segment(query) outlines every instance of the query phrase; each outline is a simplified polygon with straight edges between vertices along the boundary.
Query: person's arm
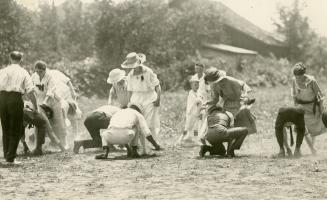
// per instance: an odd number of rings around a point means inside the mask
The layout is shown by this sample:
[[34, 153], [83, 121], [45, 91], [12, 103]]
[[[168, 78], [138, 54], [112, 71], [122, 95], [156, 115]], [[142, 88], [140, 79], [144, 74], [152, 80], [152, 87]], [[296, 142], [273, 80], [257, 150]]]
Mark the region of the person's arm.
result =
[[157, 98], [155, 102], [154, 103], [155, 108], [156, 107], [160, 106], [160, 101], [161, 91], [161, 87], [162, 86], [159, 85], [155, 86], [155, 90], [157, 94]]
[[291, 95], [293, 99], [294, 105], [297, 105], [296, 100], [296, 86], [295, 79], [292, 79], [291, 94]]
[[50, 77], [48, 82], [47, 89], [46, 96], [43, 102], [41, 103], [47, 105], [48, 105], [48, 103], [49, 99], [54, 98], [55, 92], [55, 83], [53, 79], [53, 78]]
[[34, 90], [33, 90], [28, 93], [27, 94], [28, 97], [31, 101], [33, 105], [35, 111], [38, 112], [39, 112], [39, 109], [38, 108], [36, 96]]
[[321, 114], [324, 110], [323, 101], [323, 95], [321, 90], [316, 80], [314, 80], [313, 79], [312, 84], [313, 91], [318, 100], [320, 110]]
[[227, 116], [228, 116], [230, 120], [229, 127], [234, 127], [234, 120], [235, 122], [233, 114], [227, 111], [225, 112]]
[[108, 105], [114, 105], [114, 102], [117, 97], [114, 87], [111, 87], [109, 94], [108, 103]]
[[72, 96], [75, 101], [77, 97], [77, 96], [76, 92], [70, 80], [67, 82], [67, 84], [70, 90]]
[[210, 85], [210, 86], [212, 97], [212, 101], [206, 103], [209, 105], [215, 105], [219, 102], [219, 98], [220, 94], [218, 88], [215, 88], [213, 84]]

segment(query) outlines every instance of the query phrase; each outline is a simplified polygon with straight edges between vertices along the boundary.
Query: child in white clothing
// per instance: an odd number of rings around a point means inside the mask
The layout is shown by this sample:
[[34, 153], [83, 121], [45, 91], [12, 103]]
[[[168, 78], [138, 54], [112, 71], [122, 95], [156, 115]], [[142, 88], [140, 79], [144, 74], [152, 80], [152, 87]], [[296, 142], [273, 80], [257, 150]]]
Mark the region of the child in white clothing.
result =
[[199, 136], [198, 135], [198, 130], [202, 116], [201, 110], [202, 100], [200, 96], [198, 95], [197, 91], [199, 88], [199, 80], [196, 76], [192, 76], [191, 80], [190, 78], [191, 89], [189, 92], [187, 101], [186, 114], [186, 118], [185, 127], [183, 133], [183, 135], [179, 138], [178, 143], [178, 144], [182, 144], [182, 142], [194, 142], [195, 137]]

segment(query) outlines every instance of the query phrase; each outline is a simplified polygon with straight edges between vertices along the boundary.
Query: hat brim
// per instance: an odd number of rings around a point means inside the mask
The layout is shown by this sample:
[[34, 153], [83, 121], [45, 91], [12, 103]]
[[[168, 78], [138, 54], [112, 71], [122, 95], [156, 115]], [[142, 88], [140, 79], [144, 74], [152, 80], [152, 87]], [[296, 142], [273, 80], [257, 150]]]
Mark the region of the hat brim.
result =
[[121, 65], [121, 67], [127, 69], [131, 69], [135, 68], [139, 65], [137, 60], [136, 62], [135, 62], [131, 64], [127, 64], [127, 63], [126, 59]]
[[120, 81], [126, 77], [125, 74], [120, 74], [120, 76], [114, 79], [112, 79], [109, 77], [108, 76], [107, 83], [110, 84], [114, 84]]

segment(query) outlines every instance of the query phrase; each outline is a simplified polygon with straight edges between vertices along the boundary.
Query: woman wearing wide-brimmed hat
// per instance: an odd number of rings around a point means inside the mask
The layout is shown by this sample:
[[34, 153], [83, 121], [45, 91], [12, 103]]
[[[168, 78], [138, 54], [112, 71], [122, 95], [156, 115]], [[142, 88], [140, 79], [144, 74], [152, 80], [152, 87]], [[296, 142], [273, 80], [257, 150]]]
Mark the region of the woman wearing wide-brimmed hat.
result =
[[126, 73], [124, 70], [121, 70], [117, 68], [110, 71], [107, 81], [108, 84], [112, 84], [112, 86], [109, 93], [108, 105], [112, 105], [117, 106], [121, 108], [126, 108], [129, 102], [129, 95], [127, 90]]
[[248, 108], [241, 109], [241, 106], [253, 103], [254, 99], [249, 99], [247, 96], [251, 90], [249, 86], [245, 82], [232, 77], [228, 76], [221, 71], [213, 67], [206, 70], [204, 79], [207, 84], [210, 84], [213, 100], [209, 104], [213, 105], [217, 104], [221, 97], [223, 101], [223, 108], [229, 112], [231, 112], [235, 118], [235, 127], [247, 127], [250, 135], [252, 133], [256, 133], [256, 125], [254, 119], [255, 119]]
[[309, 134], [305, 134], [305, 138], [313, 154], [317, 153], [314, 146], [315, 137], [327, 131], [323, 123], [322, 118], [322, 114], [324, 110], [323, 103], [323, 95], [319, 86], [317, 82], [314, 77], [306, 74], [306, 66], [302, 63], [298, 63], [294, 65], [293, 70], [294, 77], [292, 80], [292, 96], [294, 100], [295, 105], [297, 105], [302, 108], [305, 112], [304, 119], [305, 117], [305, 123]]
[[157, 138], [157, 135], [160, 130], [160, 120], [159, 115], [160, 97], [161, 89], [159, 81], [156, 74], [148, 67], [143, 64], [145, 62], [146, 58], [144, 54], [139, 54], [132, 52], [127, 55], [125, 61], [121, 64], [122, 68], [127, 69], [131, 69], [127, 76], [127, 90], [129, 91], [130, 101], [132, 103], [136, 103], [140, 105], [145, 118], [150, 129], [152, 134]]

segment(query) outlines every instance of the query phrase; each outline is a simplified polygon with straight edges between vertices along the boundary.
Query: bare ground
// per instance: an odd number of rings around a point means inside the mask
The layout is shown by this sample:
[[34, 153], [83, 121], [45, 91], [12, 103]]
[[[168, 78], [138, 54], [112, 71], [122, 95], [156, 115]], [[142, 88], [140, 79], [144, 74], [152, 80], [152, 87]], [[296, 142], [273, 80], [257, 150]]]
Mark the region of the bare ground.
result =
[[[327, 134], [319, 135], [317, 145], [319, 152], [318, 156], [311, 156], [307, 146], [304, 141], [302, 152], [304, 156], [299, 159], [276, 159], [271, 156], [279, 150], [273, 133], [274, 118], [279, 106], [289, 104], [288, 88], [277, 88], [273, 89], [258, 90], [255, 95], [258, 99], [254, 109], [257, 116], [258, 134], [249, 136], [236, 159], [228, 159], [216, 157], [198, 158], [199, 147], [178, 147], [173, 145], [181, 132], [184, 121], [185, 93], [166, 93], [163, 98], [162, 107], [162, 131], [160, 139], [166, 148], [164, 152], [156, 152], [157, 156], [137, 159], [127, 159], [124, 151], [113, 152], [108, 160], [101, 161], [95, 160], [94, 155], [100, 151], [96, 149], [88, 150], [77, 155], [70, 152], [66, 153], [57, 153], [53, 150], [44, 156], [36, 157], [25, 157], [21, 156], [17, 159], [24, 163], [19, 166], [9, 168], [0, 164], [0, 199], [119, 199], [327, 199]], [[106, 100], [95, 100], [81, 99], [81, 105], [86, 113], [104, 103]], [[81, 133], [78, 137], [70, 135], [70, 139], [88, 137], [85, 131], [81, 125]]]

